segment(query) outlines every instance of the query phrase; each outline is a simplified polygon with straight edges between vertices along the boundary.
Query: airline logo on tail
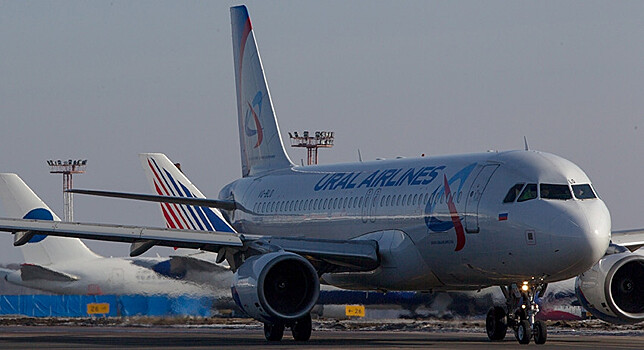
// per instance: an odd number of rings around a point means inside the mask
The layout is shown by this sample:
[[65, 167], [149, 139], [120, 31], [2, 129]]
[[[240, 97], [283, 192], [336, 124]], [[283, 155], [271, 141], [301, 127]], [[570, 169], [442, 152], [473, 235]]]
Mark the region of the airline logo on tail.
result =
[[[177, 204], [171, 203], [161, 203], [161, 208], [168, 227], [172, 228], [208, 231], [234, 232], [211, 208]], [[169, 171], [159, 166], [154, 159], [148, 158], [147, 163], [153, 175], [153, 179], [155, 190], [159, 195], [194, 198], [195, 196], [186, 186], [172, 176]]]
[[[27, 219], [46, 220], [53, 221], [53, 217], [52, 213], [48, 210], [44, 208], [36, 208], [29, 211], [22, 219]], [[34, 235], [29, 241], [28, 243], [36, 243], [44, 240], [48, 235]]]
[[[457, 241], [455, 251], [459, 251], [465, 246], [465, 234], [461, 218], [456, 208], [454, 200], [459, 202], [463, 186], [469, 176], [476, 165], [476, 162], [462, 169], [448, 180], [446, 175], [444, 174], [443, 186], [436, 189], [430, 197], [425, 209], [425, 222], [429, 230], [436, 233], [445, 232], [453, 228], [455, 229]], [[444, 200], [449, 210], [450, 220], [443, 221], [434, 216], [437, 205], [442, 204]], [[452, 188], [457, 181], [459, 186], [452, 192]]]
[[[263, 138], [263, 133], [258, 114], [262, 111], [262, 95], [261, 91], [258, 91], [253, 100], [252, 103], [248, 102], [248, 109], [246, 113], [244, 125], [246, 135], [250, 137], [257, 135], [257, 141], [254, 148], [258, 148], [262, 142]], [[253, 129], [248, 126], [252, 125], [251, 120], [251, 116], [254, 121], [255, 128]]]
[[[257, 141], [254, 148], [258, 148], [262, 142], [263, 138], [263, 133], [259, 119], [259, 114], [261, 113], [262, 101], [262, 94], [259, 90], [251, 102], [247, 102], [248, 108], [245, 115], [244, 126], [245, 134], [250, 137], [257, 135]], [[248, 16], [246, 19], [242, 33], [239, 54], [239, 76], [238, 80], [240, 85], [239, 88], [239, 94], [242, 94], [241, 82], [244, 53], [247, 40], [252, 30], [252, 25]], [[251, 116], [254, 121], [255, 129], [250, 128], [251, 122]], [[242, 101], [241, 96], [238, 96], [238, 101]], [[240, 108], [244, 108], [243, 104]]]

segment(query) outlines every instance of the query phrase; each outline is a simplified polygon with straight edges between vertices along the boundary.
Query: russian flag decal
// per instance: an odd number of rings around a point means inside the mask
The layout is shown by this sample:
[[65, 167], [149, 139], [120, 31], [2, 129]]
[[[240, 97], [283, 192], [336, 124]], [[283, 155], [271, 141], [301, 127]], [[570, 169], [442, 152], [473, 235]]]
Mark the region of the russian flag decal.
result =
[[500, 221], [503, 221], [508, 220], [508, 213], [500, 213], [498, 217], [499, 222]]

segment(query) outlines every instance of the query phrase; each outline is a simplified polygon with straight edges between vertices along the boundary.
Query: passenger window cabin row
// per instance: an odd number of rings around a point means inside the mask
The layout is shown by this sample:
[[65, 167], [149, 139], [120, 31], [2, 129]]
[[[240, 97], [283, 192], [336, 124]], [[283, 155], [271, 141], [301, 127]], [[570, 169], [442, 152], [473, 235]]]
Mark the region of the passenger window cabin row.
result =
[[[306, 211], [310, 212], [349, 209], [358, 209], [371, 206], [388, 207], [413, 206], [420, 205], [425, 206], [428, 202], [443, 203], [445, 200], [444, 195], [431, 194], [427, 193], [418, 193], [414, 194], [379, 195], [375, 198], [372, 196], [321, 198], [316, 199], [294, 200], [270, 201], [265, 201], [254, 203], [253, 211], [260, 214], [269, 213], [280, 213], [299, 212]], [[455, 202], [460, 203], [462, 192], [452, 198]]]

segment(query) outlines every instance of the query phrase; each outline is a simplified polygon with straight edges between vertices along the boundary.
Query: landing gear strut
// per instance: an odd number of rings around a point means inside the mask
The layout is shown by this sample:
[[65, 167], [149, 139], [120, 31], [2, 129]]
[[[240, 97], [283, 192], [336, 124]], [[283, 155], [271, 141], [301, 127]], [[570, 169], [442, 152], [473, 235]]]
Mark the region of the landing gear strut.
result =
[[504, 339], [508, 328], [513, 330], [516, 338], [520, 344], [528, 344], [533, 337], [536, 344], [545, 344], [547, 337], [547, 330], [544, 322], [535, 320], [535, 316], [539, 311], [539, 307], [535, 300], [536, 296], [542, 297], [546, 290], [547, 284], [535, 281], [525, 282], [519, 286], [515, 284], [500, 287], [506, 299], [506, 309], [497, 306], [489, 310], [486, 319], [486, 329], [489, 339], [493, 341], [499, 341]]
[[290, 327], [294, 340], [299, 341], [308, 341], [310, 338], [312, 330], [312, 323], [310, 314], [307, 315], [295, 321], [291, 324], [287, 325], [283, 323], [264, 323], [264, 334], [267, 341], [280, 341], [283, 337], [284, 331], [286, 326]]

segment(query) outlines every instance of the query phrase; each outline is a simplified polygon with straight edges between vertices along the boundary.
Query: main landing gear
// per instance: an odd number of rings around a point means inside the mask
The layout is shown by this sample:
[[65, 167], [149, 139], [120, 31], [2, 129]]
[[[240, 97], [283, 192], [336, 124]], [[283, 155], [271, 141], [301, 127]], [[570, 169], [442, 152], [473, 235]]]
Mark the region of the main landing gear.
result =
[[297, 341], [308, 341], [310, 338], [312, 330], [312, 323], [310, 314], [307, 315], [295, 321], [291, 324], [287, 325], [283, 323], [264, 323], [264, 334], [267, 341], [280, 341], [283, 337], [284, 331], [286, 326], [290, 327], [293, 338]]
[[520, 286], [513, 284], [509, 286], [500, 286], [506, 300], [507, 313], [504, 308], [497, 306], [489, 310], [486, 319], [486, 329], [489, 339], [493, 341], [499, 341], [504, 339], [508, 328], [513, 330], [516, 338], [520, 344], [529, 344], [533, 337], [536, 344], [545, 344], [547, 337], [547, 331], [545, 322], [535, 320], [535, 316], [539, 311], [539, 307], [535, 301], [536, 296], [542, 297], [546, 290], [547, 284], [541, 283], [537, 283], [525, 282]]

